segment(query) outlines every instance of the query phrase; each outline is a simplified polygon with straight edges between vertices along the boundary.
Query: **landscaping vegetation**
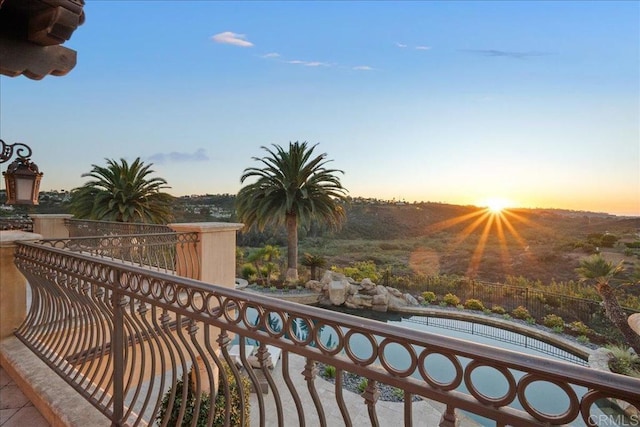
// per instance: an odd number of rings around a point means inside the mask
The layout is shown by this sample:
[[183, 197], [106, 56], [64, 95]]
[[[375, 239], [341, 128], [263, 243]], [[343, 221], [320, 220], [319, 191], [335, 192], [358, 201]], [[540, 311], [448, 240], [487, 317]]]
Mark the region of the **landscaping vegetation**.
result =
[[[640, 268], [640, 218], [620, 217], [597, 213], [534, 209], [514, 209], [502, 215], [502, 232], [499, 232], [495, 221], [482, 241], [484, 223], [474, 228], [469, 218], [481, 218], [478, 207], [433, 203], [403, 203], [366, 199], [348, 199], [341, 204], [346, 217], [343, 227], [337, 231], [318, 221], [310, 220], [299, 230], [300, 274], [298, 286], [313, 277], [320, 278], [325, 268], [340, 271], [357, 281], [367, 276], [376, 283], [391, 286], [423, 298], [423, 303], [467, 307], [508, 317], [543, 324], [545, 316], [555, 315], [563, 319], [565, 332], [595, 343], [602, 335], [610, 335], [619, 340], [621, 335], [607, 333], [610, 326], [605, 312], [599, 304], [601, 300], [595, 276], [585, 282], [578, 271], [582, 261], [596, 253], [614, 267], [620, 266], [615, 277], [608, 278], [608, 283], [620, 306], [640, 311], [640, 286], [638, 280]], [[261, 231], [253, 229], [238, 234], [238, 276], [268, 282], [265, 286], [276, 288], [286, 272], [287, 236], [285, 227], [270, 226]], [[239, 221], [234, 210], [235, 195], [183, 196], [174, 200], [173, 213], [176, 222], [203, 221]], [[36, 213], [68, 213], [68, 197], [63, 193], [42, 195], [40, 205], [34, 208]], [[259, 255], [268, 245], [274, 248], [268, 260]], [[515, 310], [522, 305], [528, 314]]]

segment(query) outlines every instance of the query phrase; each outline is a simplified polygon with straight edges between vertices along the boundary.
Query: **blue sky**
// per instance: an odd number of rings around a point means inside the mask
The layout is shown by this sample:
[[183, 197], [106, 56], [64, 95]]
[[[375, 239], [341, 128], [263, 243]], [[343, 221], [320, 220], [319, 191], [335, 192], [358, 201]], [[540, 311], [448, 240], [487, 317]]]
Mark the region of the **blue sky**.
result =
[[71, 190], [87, 181], [80, 176], [105, 159], [142, 158], [169, 182], [171, 194], [237, 193], [243, 169], [257, 164], [250, 159], [265, 153], [259, 147], [299, 140], [314, 143], [333, 160], [331, 166], [345, 171], [342, 182], [352, 196], [482, 205], [490, 198], [504, 198], [514, 206], [563, 208], [640, 215], [640, 2], [583, 2], [480, 2], [340, 2], [86, 1], [86, 21], [65, 45], [78, 51], [78, 65], [68, 75], [37, 80], [0, 77], [0, 137], [7, 142], [25, 142], [34, 149], [33, 159], [45, 173], [42, 189]]

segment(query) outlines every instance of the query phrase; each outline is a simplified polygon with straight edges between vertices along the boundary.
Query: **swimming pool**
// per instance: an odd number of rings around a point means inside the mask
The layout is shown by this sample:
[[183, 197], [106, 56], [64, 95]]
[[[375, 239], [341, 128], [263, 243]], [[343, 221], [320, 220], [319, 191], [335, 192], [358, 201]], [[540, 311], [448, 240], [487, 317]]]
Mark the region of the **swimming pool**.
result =
[[[584, 358], [537, 338], [521, 333], [475, 322], [434, 316], [406, 316], [357, 310], [335, 310], [381, 321], [398, 326], [433, 334], [443, 335], [522, 353], [524, 358], [528, 355], [557, 359], [584, 366], [588, 364]], [[566, 393], [554, 384], [539, 381], [527, 387], [527, 400], [548, 413], [563, 414], [569, 405]], [[509, 387], [506, 377], [490, 366], [480, 366], [472, 370], [471, 375], [475, 386], [484, 396], [504, 396]], [[456, 368], [450, 359], [439, 353], [432, 353], [422, 362], [434, 381], [444, 384], [450, 383], [456, 375]], [[405, 349], [400, 346], [390, 345], [384, 347], [385, 362], [402, 371], [411, 366], [411, 361]], [[355, 334], [350, 337], [350, 347], [356, 357], [366, 360], [372, 356], [372, 345], [364, 335]], [[323, 348], [331, 348], [338, 338], [333, 328], [323, 328], [317, 336]], [[292, 333], [299, 337], [304, 337], [306, 333], [304, 323], [297, 324], [294, 320], [292, 324]], [[463, 413], [481, 425], [494, 426], [495, 422], [470, 413]], [[266, 319], [270, 329], [276, 331], [282, 329], [281, 318]], [[472, 360], [468, 358], [460, 357], [459, 361], [463, 370]], [[455, 390], [465, 393], [469, 393], [464, 381]], [[513, 377], [516, 382], [523, 378], [524, 373], [513, 371]], [[575, 387], [576, 394], [581, 395], [587, 390]], [[515, 400], [511, 406], [515, 408], [523, 409]], [[608, 418], [607, 425], [616, 426], [612, 418]], [[596, 415], [604, 414], [594, 407], [592, 411]], [[606, 401], [601, 401], [601, 407], [608, 406]], [[420, 378], [419, 373], [415, 372], [412, 376]], [[580, 426], [584, 425], [579, 422], [571, 425]], [[313, 342], [309, 345], [318, 345]]]

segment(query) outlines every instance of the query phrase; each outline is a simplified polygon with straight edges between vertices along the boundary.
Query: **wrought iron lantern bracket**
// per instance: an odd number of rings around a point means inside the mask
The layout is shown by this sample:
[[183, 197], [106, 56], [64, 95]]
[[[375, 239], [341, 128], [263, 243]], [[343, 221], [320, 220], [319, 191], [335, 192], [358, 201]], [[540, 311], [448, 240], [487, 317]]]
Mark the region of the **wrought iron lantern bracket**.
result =
[[39, 189], [40, 183], [43, 173], [39, 171], [38, 166], [30, 160], [32, 149], [27, 145], [22, 143], [6, 144], [1, 138], [2, 150], [0, 158], [0, 163], [4, 163], [10, 160], [14, 153], [18, 156], [7, 168], [3, 175], [5, 179], [7, 198], [6, 203], [11, 204], [34, 205], [38, 204]]

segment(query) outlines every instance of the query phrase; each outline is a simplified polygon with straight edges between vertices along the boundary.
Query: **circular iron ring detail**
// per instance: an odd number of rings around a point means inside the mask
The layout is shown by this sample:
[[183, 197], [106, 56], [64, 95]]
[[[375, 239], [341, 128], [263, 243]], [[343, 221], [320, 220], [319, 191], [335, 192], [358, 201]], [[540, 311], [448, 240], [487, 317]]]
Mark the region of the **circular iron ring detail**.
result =
[[214, 318], [219, 318], [222, 314], [221, 305], [222, 307], [222, 302], [219, 295], [211, 293], [207, 293], [206, 298], [206, 303], [205, 305], [207, 314]]
[[[239, 312], [240, 308], [235, 300], [231, 298], [227, 298], [222, 301], [222, 305], [221, 305], [225, 319], [229, 322], [233, 324], [238, 324], [241, 319]], [[230, 317], [233, 313], [236, 317]]]
[[[510, 404], [515, 398], [517, 394], [516, 391], [517, 385], [512, 373], [505, 367], [497, 367], [482, 363], [476, 360], [472, 360], [465, 368], [464, 377], [465, 384], [472, 395], [484, 405], [495, 407], [501, 407]], [[500, 372], [507, 381], [508, 385], [507, 393], [504, 396], [496, 398], [492, 398], [485, 395], [478, 390], [473, 383], [471, 376], [474, 370], [480, 367], [488, 367]]]
[[[378, 355], [378, 344], [372, 336], [353, 329], [349, 329], [345, 336], [345, 345], [344, 349], [349, 358], [355, 363], [361, 366], [367, 366], [373, 363], [377, 359]], [[356, 334], [364, 336], [368, 340], [371, 345], [372, 354], [369, 358], [365, 359], [361, 359], [356, 356], [353, 352], [351, 346], [351, 337]]]
[[[243, 323], [249, 331], [257, 331], [261, 330], [264, 326], [264, 316], [260, 309], [259, 305], [257, 305], [251, 302], [246, 302], [241, 308], [241, 318]], [[249, 318], [249, 309], [254, 309], [257, 313], [258, 317], [254, 325]]]
[[266, 319], [270, 319], [272, 314], [277, 315], [280, 320], [282, 325], [285, 325], [285, 319], [283, 313], [279, 311], [266, 311], [264, 315], [265, 323], [265, 329], [270, 336], [277, 338], [283, 337], [285, 333], [285, 329], [283, 326], [279, 331], [272, 329], [269, 323]]
[[[389, 338], [385, 338], [379, 345], [380, 362], [387, 371], [397, 376], [402, 377], [408, 377], [415, 371], [417, 367], [418, 359], [413, 348], [410, 344], [403, 344], [393, 340]], [[399, 370], [394, 367], [388, 362], [384, 351], [386, 346], [391, 344], [395, 344], [399, 345], [409, 354], [411, 361], [410, 365], [405, 371]]]
[[[325, 323], [319, 322], [314, 330], [314, 340], [320, 350], [324, 353], [331, 355], [335, 355], [341, 352], [344, 346], [344, 335], [340, 327], [336, 329], [333, 325]], [[324, 345], [321, 340], [320, 334], [322, 330], [325, 326], [331, 327], [335, 332], [336, 337], [337, 335], [337, 344], [334, 348], [329, 348]]]
[[[313, 323], [307, 318], [299, 317], [294, 317], [290, 315], [287, 316], [285, 324], [283, 328], [284, 330], [288, 331], [290, 339], [297, 345], [306, 346], [310, 344], [314, 337]], [[293, 327], [293, 322], [297, 319], [306, 323], [309, 331], [302, 341], [294, 332]]]
[[[449, 391], [455, 389], [462, 383], [463, 377], [463, 369], [456, 356], [452, 354], [442, 353], [425, 349], [420, 355], [418, 359], [418, 369], [423, 379], [433, 387], [445, 391]], [[435, 354], [443, 356], [451, 362], [456, 372], [453, 380], [449, 383], [443, 383], [436, 380], [430, 376], [425, 367], [425, 360], [430, 354]]]
[[[535, 418], [540, 421], [555, 424], [565, 424], [573, 420], [579, 415], [580, 409], [579, 401], [573, 389], [566, 383], [561, 383], [557, 381], [543, 378], [532, 374], [527, 374], [520, 379], [517, 388], [517, 392], [518, 398], [521, 404], [526, 411]], [[553, 384], [560, 388], [566, 394], [569, 399], [569, 407], [564, 413], [556, 415], [549, 415], [538, 411], [530, 405], [526, 398], [526, 388], [531, 384], [538, 381], [545, 382]]]

